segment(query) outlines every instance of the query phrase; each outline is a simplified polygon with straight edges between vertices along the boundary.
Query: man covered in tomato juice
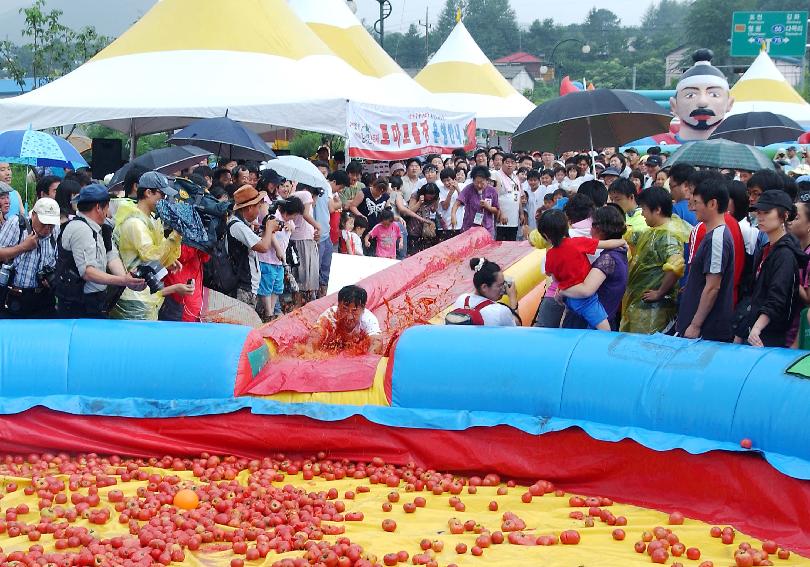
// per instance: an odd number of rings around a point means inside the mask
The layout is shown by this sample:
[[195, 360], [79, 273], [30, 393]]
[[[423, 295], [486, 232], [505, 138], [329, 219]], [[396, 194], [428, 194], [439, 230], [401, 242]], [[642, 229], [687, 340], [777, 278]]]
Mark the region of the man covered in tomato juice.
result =
[[355, 285], [349, 285], [342, 288], [338, 293], [338, 305], [329, 308], [320, 315], [310, 336], [306, 349], [311, 352], [318, 350], [343, 351], [352, 351], [356, 354], [380, 353], [382, 346], [382, 335], [378, 320], [372, 312], [365, 308], [367, 300], [367, 291], [360, 287]]

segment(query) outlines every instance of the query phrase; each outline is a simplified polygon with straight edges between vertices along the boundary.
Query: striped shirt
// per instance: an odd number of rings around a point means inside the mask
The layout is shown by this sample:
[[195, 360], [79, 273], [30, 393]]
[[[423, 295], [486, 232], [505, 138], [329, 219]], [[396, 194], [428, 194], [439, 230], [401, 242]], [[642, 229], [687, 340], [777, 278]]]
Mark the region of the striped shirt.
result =
[[[36, 247], [15, 257], [11, 263], [16, 271], [11, 285], [18, 288], [27, 289], [40, 287], [36, 274], [45, 267], [55, 267], [57, 251], [56, 246], [56, 239], [53, 235], [47, 238], [40, 238]], [[18, 215], [8, 217], [0, 230], [0, 248], [15, 246], [33, 232], [29, 229], [21, 238], [21, 228]]]

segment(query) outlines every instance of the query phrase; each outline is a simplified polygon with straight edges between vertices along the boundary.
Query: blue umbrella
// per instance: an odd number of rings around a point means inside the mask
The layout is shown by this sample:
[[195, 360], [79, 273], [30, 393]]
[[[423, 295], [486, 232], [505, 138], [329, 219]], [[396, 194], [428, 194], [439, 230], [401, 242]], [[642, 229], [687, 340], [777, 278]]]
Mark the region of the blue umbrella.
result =
[[88, 166], [87, 162], [69, 142], [62, 138], [43, 132], [27, 129], [29, 130], [16, 130], [0, 133], [0, 162], [23, 164], [31, 166], [76, 169]]
[[169, 143], [175, 145], [192, 145], [209, 151], [221, 157], [232, 159], [258, 160], [262, 161], [276, 157], [274, 152], [257, 134], [238, 123], [226, 117], [198, 120], [175, 134], [169, 139]]

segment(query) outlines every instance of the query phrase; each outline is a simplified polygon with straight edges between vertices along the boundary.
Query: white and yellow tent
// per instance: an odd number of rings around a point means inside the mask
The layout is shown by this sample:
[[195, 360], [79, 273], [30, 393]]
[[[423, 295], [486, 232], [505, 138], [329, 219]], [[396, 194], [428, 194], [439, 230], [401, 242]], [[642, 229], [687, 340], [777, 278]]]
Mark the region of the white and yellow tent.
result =
[[344, 135], [346, 128], [346, 101], [395, 106], [412, 106], [425, 103], [386, 88], [377, 78], [363, 74], [334, 54], [292, 11], [284, 0], [162, 0], [117, 40], [75, 71], [30, 93], [0, 101], [0, 130], [25, 128], [31, 125], [35, 129], [85, 122], [101, 122], [137, 135], [180, 128], [194, 119], [227, 115], [234, 120], [262, 125], [283, 126]]
[[513, 132], [524, 118], [534, 109], [535, 105], [515, 90], [493, 65], [474, 40], [462, 22], [458, 22], [448, 38], [424, 68], [416, 77], [416, 81], [436, 96], [436, 105], [448, 108], [459, 108], [476, 113], [478, 128]]
[[[400, 96], [406, 96], [427, 101], [431, 100], [431, 94], [408, 75], [398, 65], [372, 37], [350, 9], [344, 0], [288, 0], [289, 6], [301, 20], [338, 56], [363, 75], [377, 79], [388, 92], [396, 93]], [[458, 109], [457, 105], [448, 108]]]
[[763, 50], [757, 57], [749, 68], [732, 88], [731, 93], [735, 100], [730, 115], [754, 111], [766, 111], [786, 116], [794, 120], [806, 128], [810, 127], [810, 104], [801, 97], [786, 80], [767, 53]]

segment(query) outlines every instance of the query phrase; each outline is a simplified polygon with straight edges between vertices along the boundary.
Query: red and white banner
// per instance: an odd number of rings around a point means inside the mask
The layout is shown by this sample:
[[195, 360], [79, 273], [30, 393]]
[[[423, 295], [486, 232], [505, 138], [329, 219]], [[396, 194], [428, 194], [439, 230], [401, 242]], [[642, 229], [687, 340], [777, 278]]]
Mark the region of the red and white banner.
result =
[[432, 110], [388, 107], [349, 102], [347, 113], [347, 122], [349, 157], [376, 160], [399, 160], [431, 153], [448, 154], [458, 148], [464, 148], [467, 152], [476, 146], [476, 123], [474, 114]]

